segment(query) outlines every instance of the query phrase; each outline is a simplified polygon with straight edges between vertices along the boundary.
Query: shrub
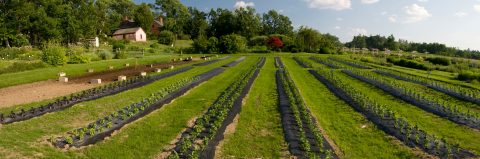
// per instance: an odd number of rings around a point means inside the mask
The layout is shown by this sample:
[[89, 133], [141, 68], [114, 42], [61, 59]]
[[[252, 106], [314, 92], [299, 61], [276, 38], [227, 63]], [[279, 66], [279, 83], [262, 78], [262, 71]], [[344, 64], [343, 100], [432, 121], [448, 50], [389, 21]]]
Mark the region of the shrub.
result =
[[269, 50], [267, 46], [253, 46], [252, 48], [251, 46], [250, 52], [253, 53], [270, 53], [271, 51]]
[[161, 44], [168, 45], [172, 45], [175, 39], [175, 36], [173, 32], [169, 31], [162, 31], [159, 33], [159, 37], [158, 42]]
[[98, 61], [102, 59], [95, 53], [85, 53], [81, 56], [87, 57], [91, 60], [89, 61]]
[[86, 56], [84, 56], [81, 54], [73, 54], [69, 56], [69, 58], [68, 63], [71, 64], [76, 64], [89, 63], [91, 61], [90, 57]]
[[430, 70], [430, 68], [423, 64], [415, 61], [410, 60], [402, 59], [399, 60], [391, 57], [388, 57], [387, 60], [387, 62], [392, 63], [399, 66], [411, 68], [425, 70]]
[[335, 51], [330, 48], [323, 47], [319, 49], [319, 53], [322, 54], [335, 54]]
[[126, 52], [124, 51], [116, 51], [114, 55], [115, 59], [126, 59], [128, 56]]
[[430, 58], [426, 58], [426, 60], [433, 64], [447, 66], [451, 64], [451, 63], [450, 59], [442, 57], [432, 57], [434, 58], [428, 57]]
[[48, 44], [48, 45], [43, 51], [42, 57], [42, 61], [48, 64], [56, 66], [61, 65], [63, 65], [67, 63], [68, 59], [66, 56], [66, 50], [65, 48], [55, 44]]
[[108, 60], [113, 59], [115, 55], [110, 52], [111, 51], [105, 50], [101, 50], [99, 54], [99, 57], [103, 60]]
[[192, 45], [195, 52], [198, 53], [209, 53], [208, 46], [209, 46], [209, 42], [204, 36], [200, 36], [196, 39], [195, 39]]
[[158, 49], [161, 47], [160, 44], [156, 43], [154, 43], [150, 45], [151, 48]]
[[124, 50], [126, 47], [125, 43], [121, 42], [117, 42], [113, 43], [113, 50], [116, 51], [119, 49], [122, 50]]
[[208, 47], [209, 53], [215, 53], [219, 52], [218, 46], [219, 44], [218, 39], [215, 37], [210, 37], [208, 40]]
[[476, 80], [480, 80], [480, 74], [476, 74], [470, 71], [465, 71], [463, 72], [462, 72], [457, 75], [457, 79], [463, 81], [469, 81]]
[[244, 50], [246, 46], [246, 42], [245, 38], [239, 35], [233, 34], [229, 34], [231, 35], [226, 35], [221, 37], [219, 44], [219, 49], [221, 53], [228, 54], [237, 53]]
[[248, 43], [249, 46], [265, 46], [267, 43], [269, 39], [267, 36], [257, 36], [250, 38], [250, 39]]
[[272, 37], [268, 39], [267, 45], [268, 45], [270, 49], [275, 50], [281, 50], [279, 49], [283, 48], [283, 43], [281, 39], [277, 37]]

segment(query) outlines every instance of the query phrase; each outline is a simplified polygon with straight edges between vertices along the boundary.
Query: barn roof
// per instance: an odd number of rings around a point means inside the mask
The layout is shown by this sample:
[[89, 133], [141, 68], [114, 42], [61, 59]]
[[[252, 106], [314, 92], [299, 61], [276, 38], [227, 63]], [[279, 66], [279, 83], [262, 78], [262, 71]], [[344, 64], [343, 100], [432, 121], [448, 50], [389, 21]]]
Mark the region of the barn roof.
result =
[[135, 27], [137, 28], [129, 28], [116, 30], [113, 34], [114, 35], [118, 35], [129, 34], [133, 34], [137, 32], [137, 31], [141, 29], [140, 27]]

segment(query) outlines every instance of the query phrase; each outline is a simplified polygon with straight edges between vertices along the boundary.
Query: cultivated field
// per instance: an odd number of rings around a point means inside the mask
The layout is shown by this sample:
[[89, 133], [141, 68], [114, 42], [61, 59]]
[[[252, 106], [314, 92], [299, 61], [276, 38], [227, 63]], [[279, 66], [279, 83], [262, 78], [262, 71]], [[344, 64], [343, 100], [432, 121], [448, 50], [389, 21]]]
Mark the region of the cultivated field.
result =
[[[244, 54], [203, 58], [199, 55], [185, 56], [162, 55], [146, 58], [104, 61], [96, 63], [44, 68], [14, 73], [1, 74], [0, 88], [0, 158], [293, 158], [480, 158], [480, 90], [478, 84], [460, 81], [451, 73], [440, 70], [430, 72], [398, 66], [390, 66], [365, 60], [363, 55], [334, 55], [274, 53], [270, 54]], [[72, 77], [68, 84], [56, 82], [58, 72], [65, 72]], [[104, 84], [89, 84], [90, 79], [104, 79]], [[117, 77], [123, 75], [129, 77], [124, 81], [118, 81]], [[94, 69], [94, 73], [87, 73], [87, 69]], [[146, 72], [147, 76], [140, 76], [140, 72]], [[162, 72], [156, 72], [157, 68], [161, 68]]]

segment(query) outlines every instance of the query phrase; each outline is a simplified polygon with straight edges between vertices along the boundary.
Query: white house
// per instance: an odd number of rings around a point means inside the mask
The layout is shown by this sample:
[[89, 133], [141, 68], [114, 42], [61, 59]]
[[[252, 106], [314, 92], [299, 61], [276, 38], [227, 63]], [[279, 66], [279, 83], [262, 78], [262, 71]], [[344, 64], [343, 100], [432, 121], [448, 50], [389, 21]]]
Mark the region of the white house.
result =
[[113, 34], [113, 38], [117, 40], [128, 40], [132, 41], [143, 42], [147, 41], [147, 39], [145, 31], [140, 27], [136, 27], [134, 28], [128, 28], [116, 30]]

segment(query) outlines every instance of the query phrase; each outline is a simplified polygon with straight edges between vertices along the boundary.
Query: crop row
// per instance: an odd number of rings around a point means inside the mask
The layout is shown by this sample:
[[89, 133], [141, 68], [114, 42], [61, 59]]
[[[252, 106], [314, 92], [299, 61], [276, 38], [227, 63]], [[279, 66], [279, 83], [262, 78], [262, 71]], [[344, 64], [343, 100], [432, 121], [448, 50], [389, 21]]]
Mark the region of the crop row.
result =
[[192, 66], [204, 66], [215, 63], [219, 61], [224, 60], [230, 58], [230, 56], [226, 56], [221, 58], [216, 59], [201, 63], [195, 64]]
[[232, 67], [245, 60], [247, 58], [243, 56], [244, 57], [241, 57], [238, 59], [227, 64], [223, 65], [223, 67]]
[[168, 158], [197, 158], [201, 155], [206, 156], [211, 156], [212, 151], [214, 155], [214, 149], [223, 136], [219, 135], [225, 130], [227, 125], [232, 122], [235, 115], [239, 113], [243, 99], [246, 95], [252, 84], [259, 72], [259, 68], [263, 66], [265, 62], [265, 58], [261, 58], [255, 65], [240, 74], [238, 79], [231, 83], [229, 87], [223, 92], [201, 117], [196, 120], [194, 126], [187, 131], [183, 132], [181, 139], [177, 142], [175, 147]]
[[370, 67], [363, 65], [363, 64], [356, 61], [344, 59], [336, 57], [329, 57], [328, 59], [338, 62], [348, 65], [352, 67], [363, 69], [371, 69]]
[[419, 76], [412, 75], [390, 70], [384, 69], [378, 69], [374, 71], [374, 72], [397, 79], [406, 81], [419, 84], [449, 95], [457, 98], [463, 100], [471, 102], [478, 104], [480, 104], [480, 91], [477, 89], [470, 88], [464, 87], [461, 86], [438, 81], [423, 77]]
[[326, 59], [312, 56], [308, 59], [310, 59], [316, 62], [327, 66], [334, 69], [338, 69], [342, 68], [341, 66], [337, 65]]
[[94, 122], [85, 127], [76, 129], [68, 133], [70, 135], [53, 139], [50, 140], [56, 147], [63, 148], [67, 145], [70, 147], [72, 146], [79, 147], [92, 144], [110, 135], [114, 131], [119, 129], [125, 125], [138, 119], [148, 114], [175, 99], [194, 87], [207, 80], [223, 72], [223, 68], [218, 68], [198, 76], [181, 80], [158, 91], [150, 96], [116, 111], [107, 116], [100, 118]]
[[143, 86], [164, 78], [166, 78], [189, 70], [193, 68], [192, 66], [182, 68], [163, 74], [153, 76], [141, 77], [136, 77], [123, 81], [114, 82], [103, 86], [90, 89], [82, 91], [81, 92], [58, 98], [53, 102], [35, 107], [33, 107], [28, 110], [22, 109], [17, 112], [11, 111], [9, 115], [0, 114], [0, 123], [4, 124], [8, 124], [20, 121], [23, 121], [49, 113], [59, 111], [85, 101], [94, 100], [103, 97], [116, 94], [127, 90]]
[[278, 68], [284, 68], [284, 66], [283, 62], [282, 62], [280, 57], [274, 57], [275, 62], [275, 66]]
[[350, 76], [373, 85], [401, 99], [419, 107], [425, 110], [433, 113], [439, 116], [444, 117], [456, 123], [465, 125], [476, 129], [480, 128], [480, 117], [478, 113], [472, 112], [468, 109], [464, 109], [460, 106], [454, 105], [445, 100], [437, 98], [429, 98], [421, 93], [416, 92], [420, 92], [414, 88], [406, 86], [396, 81], [381, 77], [380, 75], [374, 73], [358, 70], [344, 70], [343, 72]]
[[327, 86], [327, 88], [340, 98], [346, 102], [359, 112], [363, 114], [371, 121], [384, 131], [404, 142], [406, 145], [420, 148], [426, 152], [442, 158], [473, 158], [478, 156], [466, 150], [461, 148], [456, 144], [447, 143], [443, 138], [439, 138], [433, 135], [428, 134], [423, 130], [414, 125], [411, 124], [396, 113], [385, 106], [377, 103], [359, 91], [354, 88], [349, 84], [344, 82], [341, 78], [336, 75], [336, 72], [329, 70], [310, 70], [310, 73], [314, 75], [317, 79]]
[[332, 154], [332, 148], [324, 138], [317, 126], [315, 119], [314, 119], [302, 98], [298, 89], [286, 70], [279, 69], [276, 74], [277, 87], [279, 95], [279, 105], [282, 116], [282, 122], [287, 142], [288, 142], [290, 151], [293, 155], [303, 158], [339, 158], [334, 154]]
[[297, 57], [293, 57], [293, 58], [298, 64], [304, 68], [311, 68], [313, 67], [311, 62], [310, 61], [303, 58]]

